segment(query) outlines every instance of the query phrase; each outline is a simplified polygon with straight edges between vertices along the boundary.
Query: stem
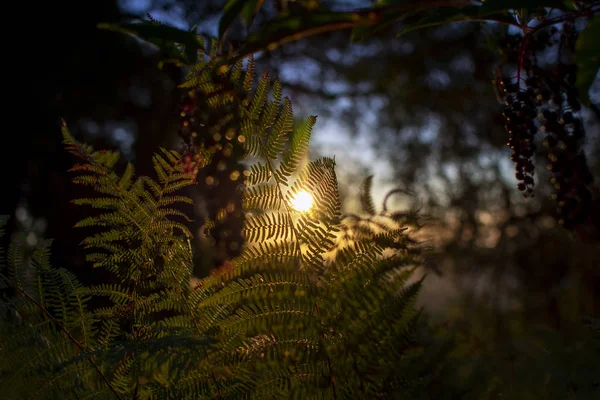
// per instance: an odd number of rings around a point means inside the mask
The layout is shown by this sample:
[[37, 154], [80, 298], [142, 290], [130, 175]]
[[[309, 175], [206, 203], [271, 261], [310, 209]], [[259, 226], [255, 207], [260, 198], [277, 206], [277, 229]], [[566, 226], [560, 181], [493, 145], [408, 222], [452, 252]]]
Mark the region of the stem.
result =
[[523, 67], [523, 63], [525, 54], [525, 50], [527, 46], [529, 39], [530, 33], [526, 33], [524, 37], [520, 47], [518, 63], [517, 72], [517, 91], [521, 90], [520, 89], [521, 83], [521, 74]]
[[[3, 274], [0, 273], [0, 277], [7, 281], [10, 285], [17, 289], [20, 293], [33, 303], [51, 320], [56, 324], [59, 328], [75, 345], [82, 352], [86, 349], [78, 340], [74, 338], [64, 325], [59, 321], [52, 315], [39, 303], [34, 299], [26, 292], [18, 286], [13, 283], [10, 279]], [[91, 356], [86, 357], [90, 363], [95, 369], [101, 377], [108, 387], [116, 396], [119, 400], [123, 400], [123, 399], [116, 390], [95, 362]]]

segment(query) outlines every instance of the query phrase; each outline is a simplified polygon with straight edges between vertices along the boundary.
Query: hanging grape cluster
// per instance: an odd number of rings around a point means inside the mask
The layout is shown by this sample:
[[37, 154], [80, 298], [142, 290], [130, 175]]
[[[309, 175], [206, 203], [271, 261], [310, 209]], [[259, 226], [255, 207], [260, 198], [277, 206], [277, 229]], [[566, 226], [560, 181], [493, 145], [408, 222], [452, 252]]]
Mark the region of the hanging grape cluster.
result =
[[[517, 75], [512, 77], [501, 76], [496, 81], [503, 96], [504, 106], [503, 112], [505, 127], [509, 137], [507, 145], [512, 149], [511, 159], [515, 164], [515, 176], [518, 181], [517, 187], [527, 197], [533, 196], [535, 179], [534, 155], [544, 155], [547, 159], [546, 169], [551, 172], [551, 183], [554, 191], [552, 197], [556, 201], [558, 222], [570, 229], [585, 223], [591, 208], [592, 196], [588, 186], [594, 179], [588, 168], [582, 146], [585, 134], [580, 114], [581, 107], [576, 86], [577, 66], [572, 62], [578, 33], [572, 23], [566, 22], [560, 31], [554, 27], [542, 29], [534, 34], [527, 34], [523, 37], [514, 35], [507, 40], [507, 61], [517, 65]], [[540, 52], [552, 46], [557, 52], [556, 62], [550, 68], [540, 61]], [[543, 147], [538, 149], [540, 141]]]

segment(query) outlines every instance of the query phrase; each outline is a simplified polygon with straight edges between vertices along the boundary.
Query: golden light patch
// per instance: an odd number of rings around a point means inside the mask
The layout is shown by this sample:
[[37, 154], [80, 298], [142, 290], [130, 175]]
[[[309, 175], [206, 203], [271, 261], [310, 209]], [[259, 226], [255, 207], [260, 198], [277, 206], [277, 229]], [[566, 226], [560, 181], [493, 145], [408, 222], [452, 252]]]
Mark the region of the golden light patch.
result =
[[310, 210], [313, 204], [313, 198], [307, 191], [302, 191], [297, 193], [295, 197], [291, 201], [292, 205], [295, 210], [301, 212], [306, 212]]

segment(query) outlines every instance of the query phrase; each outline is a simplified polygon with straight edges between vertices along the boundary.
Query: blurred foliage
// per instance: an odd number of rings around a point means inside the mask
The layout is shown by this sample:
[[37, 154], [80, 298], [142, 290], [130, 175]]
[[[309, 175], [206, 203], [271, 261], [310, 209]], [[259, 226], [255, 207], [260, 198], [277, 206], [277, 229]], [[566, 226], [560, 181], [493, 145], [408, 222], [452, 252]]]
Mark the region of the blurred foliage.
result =
[[[472, 1], [451, 0], [401, 1], [384, 1], [376, 1], [373, 8], [362, 8], [350, 11], [331, 11], [317, 1], [296, 2], [300, 6], [294, 11], [286, 9], [257, 31], [248, 35], [240, 52], [243, 55], [266, 49], [271, 51], [279, 46], [305, 37], [332, 31], [351, 28], [353, 41], [358, 42], [398, 23], [403, 22], [402, 26], [396, 36], [400, 36], [408, 32], [434, 26], [466, 21], [487, 22], [495, 22], [513, 26], [518, 28], [535, 30], [567, 20], [569, 16], [576, 17], [589, 17], [600, 10], [598, 5], [588, 4], [584, 1], [543, 0], [511, 1], [502, 0]], [[600, 64], [600, 59], [595, 56], [600, 50], [597, 38], [597, 22], [592, 22], [583, 35], [578, 46], [580, 50], [578, 64], [580, 70], [577, 85], [580, 90], [585, 103], [589, 104], [588, 92]], [[220, 21], [219, 35], [223, 36], [235, 18], [235, 13], [244, 13], [244, 23], [249, 26], [253, 18], [252, 10], [258, 11], [262, 3], [255, 0], [230, 0], [226, 2], [224, 14]], [[564, 11], [563, 15], [556, 19], [544, 19], [548, 9]], [[529, 25], [528, 15], [542, 21], [540, 25], [534, 26]]]
[[515, 333], [515, 315], [502, 315], [506, 321], [510, 321], [510, 325], [504, 327], [502, 339], [491, 343], [485, 333], [490, 330], [480, 324], [473, 326], [467, 326], [474, 318], [468, 317], [461, 329], [452, 332], [454, 345], [445, 375], [439, 379], [439, 399], [497, 399], [501, 398], [522, 400], [529, 399], [574, 399], [589, 400], [597, 397], [600, 392], [600, 381], [597, 374], [600, 363], [597, 356], [600, 349], [600, 335], [590, 331], [576, 339], [566, 339], [556, 331], [543, 326], [533, 326], [529, 323], [530, 328], [525, 332]]

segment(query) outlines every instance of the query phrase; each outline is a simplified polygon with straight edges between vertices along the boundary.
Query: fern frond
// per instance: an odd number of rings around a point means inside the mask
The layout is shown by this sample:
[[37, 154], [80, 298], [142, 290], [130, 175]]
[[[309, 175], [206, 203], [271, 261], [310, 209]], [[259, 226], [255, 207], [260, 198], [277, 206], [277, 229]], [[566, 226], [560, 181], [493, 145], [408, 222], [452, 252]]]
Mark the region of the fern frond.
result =
[[375, 205], [374, 205], [371, 192], [373, 175], [369, 175], [364, 181], [361, 187], [360, 199], [363, 212], [367, 213], [368, 215], [373, 216], [376, 214]]
[[289, 146], [283, 154], [281, 164], [275, 174], [277, 181], [282, 184], [287, 185], [287, 180], [292, 174], [296, 172], [307, 152], [312, 129], [316, 121], [316, 116], [310, 116], [304, 121], [297, 128], [293, 130]]
[[245, 74], [244, 75], [244, 79], [242, 88], [247, 93], [251, 91], [255, 80], [255, 65], [253, 55], [249, 55]]
[[250, 166], [249, 174], [247, 176], [246, 181], [246, 185], [249, 186], [257, 185], [259, 184], [268, 182], [271, 178], [272, 174], [269, 165], [260, 162]]
[[[267, 156], [271, 159], [276, 159], [284, 150], [286, 141], [288, 138], [289, 133], [293, 132], [293, 117], [292, 108], [290, 100], [286, 97], [284, 100], [281, 110], [275, 121], [268, 137], [266, 146], [267, 150]], [[271, 124], [271, 122], [264, 123], [265, 127]], [[272, 103], [274, 109], [277, 103]], [[269, 121], [273, 119], [274, 117], [269, 117]]]
[[291, 229], [292, 225], [292, 221], [287, 213], [275, 212], [277, 213], [262, 214], [248, 218], [242, 231], [247, 242], [263, 242], [268, 240], [291, 239], [292, 237]]
[[280, 191], [276, 185], [267, 183], [267, 184], [256, 185], [248, 187], [246, 189], [243, 196], [243, 205], [245, 209], [250, 210], [254, 209], [261, 210], [278, 210], [283, 207], [283, 203], [280, 197]]
[[258, 119], [261, 112], [265, 106], [269, 95], [270, 87], [270, 80], [268, 71], [265, 71], [262, 75], [258, 82], [257, 88], [254, 92], [249, 108], [250, 117], [254, 120]]
[[262, 112], [260, 119], [260, 122], [263, 129], [268, 129], [272, 127], [275, 122], [277, 117], [280, 112], [280, 109], [282, 97], [282, 86], [280, 80], [276, 78], [273, 82], [271, 93], [272, 100], [268, 101]]

